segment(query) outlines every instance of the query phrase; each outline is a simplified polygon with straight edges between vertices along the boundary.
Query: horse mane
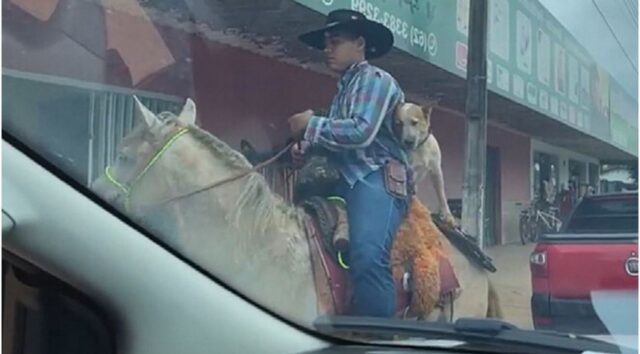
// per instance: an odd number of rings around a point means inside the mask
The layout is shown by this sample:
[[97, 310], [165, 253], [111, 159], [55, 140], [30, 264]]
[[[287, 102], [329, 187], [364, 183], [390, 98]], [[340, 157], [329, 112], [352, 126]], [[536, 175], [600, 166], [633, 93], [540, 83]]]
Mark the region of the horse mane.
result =
[[253, 167], [251, 163], [239, 152], [233, 149], [227, 144], [207, 131], [195, 126], [189, 126], [191, 135], [206, 146], [210, 148], [231, 167], [238, 169], [249, 169]]
[[[301, 230], [304, 223], [304, 212], [300, 209], [289, 204], [279, 195], [273, 192], [262, 174], [256, 171], [252, 171], [237, 181], [243, 181], [242, 191], [227, 214], [227, 219], [231, 221], [235, 227], [246, 232], [253, 242], [259, 242], [266, 237], [259, 237], [266, 234], [277, 234], [277, 230], [282, 230], [293, 222], [297, 223]], [[188, 127], [191, 136], [219, 158], [233, 170], [246, 171], [254, 167], [240, 152], [235, 150], [223, 141], [212, 134], [194, 125]], [[169, 119], [175, 122], [175, 116]], [[295, 235], [295, 237], [302, 237], [305, 235]]]

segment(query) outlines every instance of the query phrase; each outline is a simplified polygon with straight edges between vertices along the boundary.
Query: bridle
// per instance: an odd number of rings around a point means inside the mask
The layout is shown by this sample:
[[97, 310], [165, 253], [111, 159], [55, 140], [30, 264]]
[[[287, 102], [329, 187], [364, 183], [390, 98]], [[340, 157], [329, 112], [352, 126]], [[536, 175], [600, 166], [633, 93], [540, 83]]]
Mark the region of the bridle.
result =
[[[116, 179], [113, 175], [111, 170], [111, 166], [107, 166], [105, 170], [105, 175], [108, 181], [121, 191], [125, 199], [124, 204], [125, 210], [129, 210], [130, 206], [132, 190], [155, 164], [178, 139], [189, 132], [189, 128], [183, 127], [167, 139], [160, 149], [153, 155], [143, 168], [130, 183], [124, 183]], [[187, 193], [168, 198], [159, 202], [158, 205], [161, 205], [172, 202], [212, 189], [241, 178], [259, 170], [271, 164], [277, 160], [293, 146], [294, 141], [286, 146], [275, 155], [269, 159], [249, 169], [210, 184]]]
[[121, 191], [125, 199], [124, 203], [125, 209], [128, 211], [130, 207], [130, 198], [133, 189], [137, 184], [155, 164], [164, 154], [179, 138], [188, 133], [188, 128], [183, 127], [167, 139], [160, 149], [154, 154], [151, 157], [142, 170], [129, 183], [118, 181], [113, 175], [111, 166], [107, 166], [105, 169], [105, 175], [108, 181]]

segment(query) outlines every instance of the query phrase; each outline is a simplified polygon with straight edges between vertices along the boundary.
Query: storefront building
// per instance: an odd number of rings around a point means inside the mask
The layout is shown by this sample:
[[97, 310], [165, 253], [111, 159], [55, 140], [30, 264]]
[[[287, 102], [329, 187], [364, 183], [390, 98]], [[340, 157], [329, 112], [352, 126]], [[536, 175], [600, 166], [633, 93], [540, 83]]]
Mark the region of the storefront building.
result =
[[[243, 139], [262, 152], [279, 148], [288, 139], [287, 116], [309, 108], [326, 109], [336, 88], [336, 77], [323, 66], [321, 53], [310, 50], [296, 40], [297, 34], [323, 23], [325, 14], [334, 9], [344, 7], [359, 10], [393, 29], [397, 47], [386, 57], [373, 63], [393, 73], [411, 101], [424, 102], [428, 95], [442, 94], [441, 106], [432, 113], [433, 130], [441, 144], [447, 197], [455, 209], [462, 197], [465, 127], [464, 118], [468, 0], [439, 0], [384, 2], [357, 0], [202, 1], [66, 0], [8, 0], [3, 2], [3, 115], [21, 117], [11, 131], [48, 143], [47, 136], [86, 136], [87, 146], [59, 144], [55, 158], [74, 171], [77, 179], [88, 185], [113, 159], [117, 143], [134, 125], [132, 93], [137, 95], [156, 112], [179, 109], [187, 96], [196, 100], [199, 124], [238, 149]], [[487, 245], [518, 241], [518, 213], [539, 193], [543, 180], [554, 180], [558, 190], [569, 189], [600, 191], [599, 166], [610, 161], [633, 161], [637, 159], [637, 98], [629, 97], [541, 5], [533, 1], [490, 0], [488, 58], [489, 116], [485, 213]], [[435, 208], [433, 190], [427, 182], [419, 186], [419, 197]], [[284, 193], [288, 179], [272, 171], [273, 187]]]

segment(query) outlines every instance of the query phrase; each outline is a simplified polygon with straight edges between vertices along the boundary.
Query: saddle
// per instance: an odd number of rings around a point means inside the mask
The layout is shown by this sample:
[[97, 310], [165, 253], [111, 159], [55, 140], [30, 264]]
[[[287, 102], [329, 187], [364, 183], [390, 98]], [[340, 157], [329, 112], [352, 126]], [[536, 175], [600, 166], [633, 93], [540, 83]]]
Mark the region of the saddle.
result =
[[340, 179], [340, 173], [325, 152], [320, 151], [316, 150], [309, 152], [310, 156], [305, 163], [299, 170], [298, 176], [294, 188], [294, 203], [298, 204], [315, 196], [331, 196], [334, 192], [335, 187]]
[[[342, 199], [331, 196], [336, 184], [340, 178], [340, 173], [327, 155], [321, 151], [313, 151], [304, 165], [300, 169], [294, 189], [294, 203], [303, 207], [307, 214], [306, 227], [316, 290], [319, 300], [320, 312], [335, 315], [345, 315], [350, 313], [351, 287], [348, 271], [349, 244], [346, 205]], [[417, 198], [413, 198], [407, 216], [401, 225], [395, 238], [390, 255], [390, 262], [396, 290], [396, 315], [400, 317], [412, 316], [425, 317], [437, 306], [443, 306], [458, 294], [459, 284], [452, 266], [439, 241], [440, 231], [431, 219], [430, 212]]]
[[315, 196], [301, 202], [301, 205], [308, 215], [312, 216], [322, 245], [336, 262], [343, 262], [339, 255], [348, 256], [349, 237], [348, 232], [348, 224], [346, 212], [346, 204], [343, 199], [336, 197], [322, 198], [324, 197]]
[[[426, 317], [434, 307], [444, 305], [453, 300], [459, 289], [459, 284], [452, 266], [447, 256], [443, 253], [439, 243], [432, 240], [420, 244], [410, 240], [433, 232], [423, 230], [417, 234], [416, 229], [417, 225], [427, 225], [421, 220], [405, 220], [396, 238], [391, 255], [392, 270], [396, 291], [396, 316], [401, 317], [411, 316]], [[348, 271], [348, 226], [346, 218], [346, 204], [338, 198], [313, 196], [300, 203], [307, 213], [306, 225], [315, 284], [319, 299], [320, 312], [333, 315], [345, 315], [350, 313], [351, 286]], [[415, 198], [411, 205], [408, 218], [428, 210]]]
[[479, 246], [476, 238], [464, 232], [458, 227], [453, 227], [447, 223], [440, 215], [434, 215], [433, 220], [436, 225], [456, 248], [468, 258], [482, 268], [492, 273], [496, 273], [497, 269], [493, 263], [493, 259], [485, 253]]

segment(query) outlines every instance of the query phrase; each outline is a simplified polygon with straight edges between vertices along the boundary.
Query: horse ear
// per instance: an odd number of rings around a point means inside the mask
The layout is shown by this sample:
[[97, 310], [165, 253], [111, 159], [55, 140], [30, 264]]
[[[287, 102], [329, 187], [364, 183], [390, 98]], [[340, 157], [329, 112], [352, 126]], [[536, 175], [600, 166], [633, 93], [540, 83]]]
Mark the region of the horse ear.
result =
[[178, 121], [188, 125], [195, 125], [196, 123], [196, 106], [194, 102], [189, 98], [187, 98], [186, 102], [179, 116], [178, 117]]
[[154, 129], [161, 124], [161, 123], [154, 113], [149, 110], [145, 105], [141, 103], [137, 96], [134, 95], [135, 106], [134, 109], [134, 118], [139, 121], [145, 123], [149, 130], [153, 130]]
[[240, 146], [241, 152], [247, 157], [249, 157], [256, 154], [256, 150], [255, 149], [247, 140], [243, 139], [241, 139]]

